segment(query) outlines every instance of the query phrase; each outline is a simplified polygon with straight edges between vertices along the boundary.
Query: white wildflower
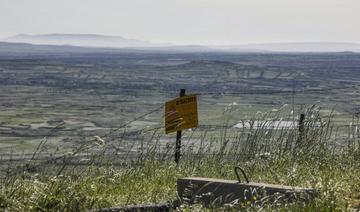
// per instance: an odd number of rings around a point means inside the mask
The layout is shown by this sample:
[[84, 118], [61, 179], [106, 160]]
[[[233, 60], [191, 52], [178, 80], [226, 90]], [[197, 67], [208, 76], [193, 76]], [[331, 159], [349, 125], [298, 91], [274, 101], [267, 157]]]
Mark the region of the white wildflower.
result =
[[95, 140], [97, 141], [96, 144], [101, 145], [105, 145], [105, 141], [101, 138], [98, 136], [94, 136]]

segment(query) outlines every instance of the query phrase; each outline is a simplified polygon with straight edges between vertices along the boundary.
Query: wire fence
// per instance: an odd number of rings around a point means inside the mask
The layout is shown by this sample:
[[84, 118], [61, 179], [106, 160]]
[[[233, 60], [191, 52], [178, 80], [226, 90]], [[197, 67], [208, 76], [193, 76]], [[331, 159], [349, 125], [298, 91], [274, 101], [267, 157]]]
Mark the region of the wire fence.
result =
[[[202, 96], [210, 95], [219, 96], [227, 96], [246, 95], [265, 94], [263, 95], [286, 94], [311, 93], [319, 93], [333, 91], [347, 89], [354, 87], [343, 86], [339, 87], [320, 89], [295, 90], [288, 90], [270, 91], [272, 90], [266, 91], [267, 90], [259, 91], [258, 90], [235, 92], [194, 92], [195, 95]], [[164, 108], [164, 104], [150, 111], [138, 116], [122, 125], [118, 127], [111, 129], [109, 133], [104, 136], [108, 136], [130, 125], [134, 122], [140, 120], [145, 117], [154, 113], [158, 112]], [[360, 111], [353, 113], [344, 113], [330, 114], [329, 117], [342, 116], [356, 116], [360, 114]], [[209, 128], [213, 127], [215, 128], [224, 127], [223, 125], [200, 125], [200, 126]], [[138, 130], [138, 132], [155, 130], [163, 128], [164, 126], [159, 127], [154, 127], [154, 128]], [[346, 125], [338, 125], [339, 127], [343, 127], [352, 126], [348, 124]]]
[[[328, 92], [347, 89], [354, 89], [354, 90], [358, 87], [354, 86], [338, 86], [340, 87], [320, 88], [311, 88], [303, 89], [295, 90], [297, 89], [277, 90], [255, 90], [257, 89], [252, 90], [244, 88], [243, 87], [241, 91], [212, 91], [208, 92], [200, 91], [197, 89], [193, 89], [192, 93], [201, 96], [211, 95], [220, 96], [227, 96], [248, 95], [266, 95], [287, 94], [299, 94], [320, 93]], [[163, 91], [163, 90], [150, 89], [145, 91], [159, 94], [163, 94], [167, 96], [176, 96], [178, 93], [178, 91], [172, 90]], [[139, 90], [135, 88], [133, 89], [127, 88], [125, 88], [121, 90], [130, 91], [137, 91]]]
[[[194, 94], [201, 96], [206, 96], [210, 95], [215, 96], [229, 96], [252, 95], [263, 95], [286, 94], [291, 94], [293, 95], [301, 93], [320, 93], [340, 90], [352, 88], [353, 87], [342, 86], [344, 87], [338, 87], [322, 89], [293, 90], [278, 90], [280, 91], [268, 90], [270, 91], [265, 90], [261, 91], [257, 90], [246, 90], [238, 92], [194, 92]], [[123, 134], [124, 138], [127, 135], [131, 135], [135, 136], [143, 133], [151, 132], [159, 130], [164, 129], [164, 124], [161, 124], [154, 126], [126, 132], [126, 128], [133, 124], [135, 122], [143, 119], [150, 115], [157, 113], [164, 109], [164, 104], [137, 116], [134, 118], [117, 127], [112, 128], [106, 133], [102, 135], [100, 139], [110, 139], [113, 134], [122, 130], [124, 130]], [[6, 173], [11, 176], [20, 172], [27, 171], [38, 168], [45, 164], [54, 163], [64, 159], [67, 156], [65, 155], [60, 155], [44, 160], [39, 163], [11, 171], [11, 173]], [[229, 126], [222, 124], [223, 125], [215, 124], [200, 124], [197, 129], [223, 129], [229, 127]], [[329, 117], [342, 116], [359, 117], [359, 112], [354, 113], [343, 113], [331, 114], [327, 116]], [[34, 161], [38, 159], [35, 155], [40, 152], [40, 150], [45, 144], [40, 143], [37, 149], [33, 154], [31, 158]], [[350, 124], [343, 124], [343, 122], [338, 122], [340, 123], [335, 126], [340, 127], [357, 127], [356, 123]], [[54, 127], [56, 128], [50, 130], [48, 135], [44, 137], [45, 141], [48, 137], [53, 135], [56, 130], [59, 130], [59, 126]], [[160, 117], [164, 118], [165, 114]], [[166, 92], [168, 94], [172, 92]], [[73, 156], [77, 155], [73, 153]]]

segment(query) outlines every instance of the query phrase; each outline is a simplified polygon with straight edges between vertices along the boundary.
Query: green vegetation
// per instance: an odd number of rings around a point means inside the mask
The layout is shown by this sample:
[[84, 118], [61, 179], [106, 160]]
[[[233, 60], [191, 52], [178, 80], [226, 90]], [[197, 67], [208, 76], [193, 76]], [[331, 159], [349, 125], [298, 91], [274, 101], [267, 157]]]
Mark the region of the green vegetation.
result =
[[[314, 108], [307, 110], [304, 134], [300, 137], [297, 129], [267, 129], [263, 127], [244, 129], [238, 131], [226, 126], [232, 113], [231, 109], [224, 112], [225, 127], [219, 131], [222, 136], [215, 138], [210, 137], [203, 131], [201, 141], [194, 143], [184, 141], [183, 154], [180, 166], [176, 167], [173, 161], [173, 147], [161, 148], [159, 141], [161, 137], [154, 132], [154, 136], [135, 157], [124, 158], [116, 160], [118, 152], [110, 153], [105, 149], [112, 148], [107, 143], [95, 139], [79, 146], [68, 154], [57, 159], [51, 158], [46, 161], [29, 160], [27, 164], [18, 164], [14, 167], [9, 167], [2, 181], [0, 193], [0, 207], [4, 210], [37, 211], [41, 210], [66, 211], [83, 210], [146, 203], [170, 202], [176, 199], [176, 181], [179, 177], [190, 176], [198, 176], [231, 179], [236, 179], [232, 168], [237, 165], [244, 167], [249, 176], [251, 181], [272, 183], [306, 187], [312, 187], [318, 190], [319, 194], [314, 200], [307, 203], [296, 201], [292, 203], [269, 203], [260, 200], [227, 206], [223, 209], [265, 210], [318, 211], [342, 211], [360, 209], [360, 180], [358, 176], [360, 172], [360, 142], [357, 128], [349, 128], [349, 132], [346, 145], [340, 145], [336, 143], [337, 138], [330, 118], [322, 119], [318, 110]], [[263, 114], [253, 119], [278, 120], [281, 112]], [[201, 210], [209, 210], [199, 205], [191, 205], [182, 204], [181, 209], [185, 211]], [[39, 147], [39, 153], [46, 145], [45, 140]], [[91, 156], [86, 157], [81, 153], [92, 151]], [[318, 120], [322, 120], [320, 127], [314, 127]], [[85, 164], [80, 162], [85, 158], [89, 158]]]

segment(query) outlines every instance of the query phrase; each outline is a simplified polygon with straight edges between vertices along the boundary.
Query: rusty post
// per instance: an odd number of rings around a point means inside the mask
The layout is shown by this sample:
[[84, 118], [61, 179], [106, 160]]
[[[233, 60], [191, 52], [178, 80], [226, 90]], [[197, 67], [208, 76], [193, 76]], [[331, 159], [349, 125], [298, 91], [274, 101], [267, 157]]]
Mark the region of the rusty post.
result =
[[300, 143], [302, 140], [303, 140], [305, 128], [304, 123], [305, 118], [305, 114], [303, 112], [301, 115], [300, 113], [299, 126], [298, 124], [299, 130], [299, 139], [298, 139]]
[[[178, 129], [176, 138], [175, 155], [175, 162], [178, 166], [179, 165], [181, 153], [181, 140], [182, 132], [183, 131], [179, 130]], [[181, 89], [180, 91], [180, 95], [178, 96], [182, 97], [185, 96], [185, 89]]]

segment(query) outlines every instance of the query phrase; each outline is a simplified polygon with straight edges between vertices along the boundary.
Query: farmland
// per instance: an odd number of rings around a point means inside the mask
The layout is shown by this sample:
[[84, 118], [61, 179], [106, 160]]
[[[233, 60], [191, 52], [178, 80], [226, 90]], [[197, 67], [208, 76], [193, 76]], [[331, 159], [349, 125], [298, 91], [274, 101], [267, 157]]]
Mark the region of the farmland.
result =
[[[125, 181], [125, 185], [107, 181], [102, 184], [93, 181], [90, 175], [79, 181], [63, 176], [54, 180], [59, 188], [67, 183], [80, 187], [78, 195], [90, 195], [83, 184], [93, 183], [95, 187], [109, 186], [113, 196], [108, 197], [103, 193], [96, 197], [93, 205], [89, 201], [80, 209], [128, 204], [156, 202], [174, 198], [173, 182], [176, 177], [198, 175], [213, 177], [232, 178], [231, 167], [240, 161], [250, 163], [256, 154], [270, 153], [279, 155], [273, 160], [252, 166], [251, 172], [253, 179], [294, 185], [315, 186], [332, 167], [335, 171], [333, 178], [323, 183], [341, 179], [341, 164], [334, 158], [338, 157], [348, 162], [345, 166], [350, 170], [344, 174], [349, 178], [354, 178], [359, 166], [355, 164], [359, 142], [360, 82], [360, 54], [347, 52], [339, 53], [281, 53], [197, 53], [129, 51], [130, 52], [54, 54], [0, 56], [0, 140], [1, 166], [3, 171], [16, 172], [23, 161], [32, 165], [38, 164], [34, 157], [40, 161], [48, 161], [55, 157], [48, 172], [67, 173], [57, 158], [63, 160], [63, 155], [69, 155], [66, 170], [71, 171], [81, 163], [82, 170], [89, 167], [103, 169], [103, 165], [120, 165], [104, 171], [104, 176], [96, 172], [95, 176]], [[182, 87], [189, 94], [198, 94], [199, 126], [196, 130], [184, 130], [184, 165], [177, 170], [172, 162], [174, 134], [165, 135], [163, 127], [164, 118], [163, 103], [176, 97]], [[297, 141], [297, 129], [292, 129], [257, 130], [249, 137], [248, 131], [231, 127], [243, 120], [272, 120], [297, 121], [300, 113], [305, 113], [309, 124], [308, 141], [319, 142], [310, 144], [313, 150], [300, 146], [289, 147], [284, 144]], [[358, 206], [358, 181], [347, 180], [344, 185], [326, 190], [348, 196], [351, 200], [335, 200], [335, 205], [327, 205], [329, 195], [308, 207], [333, 209]], [[316, 161], [316, 150], [323, 157], [325, 165], [320, 163], [313, 164], [319, 172], [308, 183], [308, 162], [300, 159], [312, 156], [310, 160]], [[116, 175], [119, 168], [133, 163], [137, 164], [139, 159], [143, 168], [130, 173]], [[294, 171], [294, 176], [288, 176], [295, 162], [291, 155], [296, 147], [307, 152], [296, 160], [299, 170]], [[330, 154], [319, 146], [330, 143], [332, 152], [346, 147], [348, 154]], [[138, 177], [146, 172], [151, 182], [161, 184], [158, 190]], [[277, 178], [271, 173], [264, 174], [262, 170], [270, 167], [284, 174]], [[213, 142], [213, 152], [212, 156], [205, 154], [204, 147]], [[133, 183], [135, 195], [131, 198], [126, 187]], [[310, 124], [325, 123], [320, 129], [312, 129]], [[249, 154], [244, 157], [230, 158], [240, 152]], [[141, 192], [155, 195], [147, 199], [140, 196]], [[323, 132], [325, 126], [331, 126], [331, 133]], [[344, 191], [331, 190], [342, 186], [348, 190]], [[159, 155], [167, 160], [163, 163], [156, 159]], [[216, 164], [213, 155], [222, 155]], [[245, 145], [234, 150], [236, 142]], [[42, 181], [49, 184], [52, 179], [46, 178]], [[149, 171], [157, 166], [158, 172]], [[140, 186], [149, 189], [142, 192]], [[130, 157], [131, 163], [123, 162]], [[23, 202], [24, 206], [34, 204]], [[137, 178], [139, 185], [132, 181]], [[197, 162], [205, 164], [202, 168]], [[25, 196], [30, 194], [22, 190]], [[58, 210], [65, 206], [58, 205]], [[142, 160], [151, 161], [144, 164]]]
[[[188, 93], [204, 93], [199, 97], [200, 117], [201, 125], [219, 125], [222, 121], [222, 112], [226, 105], [236, 103], [237, 110], [233, 113], [232, 124], [239, 120], [249, 117], [259, 111], [264, 112], [281, 107], [286, 104], [298, 115], [302, 107], [316, 104], [326, 112], [332, 111], [340, 125], [347, 124], [352, 116], [359, 111], [360, 96], [359, 89], [359, 75], [360, 57], [356, 54], [261, 54], [185, 54], [163, 54], [159, 53], [123, 54], [109, 55], [79, 55], [60, 58], [54, 57], [4, 59], [0, 61], [0, 86], [1, 92], [0, 127], [2, 151], [15, 150], [29, 150], [55, 126], [62, 124], [61, 128], [51, 137], [54, 145], [68, 146], [83, 136], [101, 135], [111, 129], [120, 126], [138, 116], [164, 104], [164, 102], [177, 96], [180, 88], [186, 88]], [[126, 127], [130, 130], [138, 130], [145, 127], [158, 126], [163, 123], [162, 111], [156, 114], [152, 114]]]

